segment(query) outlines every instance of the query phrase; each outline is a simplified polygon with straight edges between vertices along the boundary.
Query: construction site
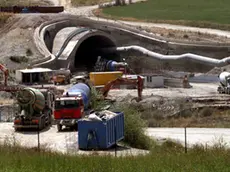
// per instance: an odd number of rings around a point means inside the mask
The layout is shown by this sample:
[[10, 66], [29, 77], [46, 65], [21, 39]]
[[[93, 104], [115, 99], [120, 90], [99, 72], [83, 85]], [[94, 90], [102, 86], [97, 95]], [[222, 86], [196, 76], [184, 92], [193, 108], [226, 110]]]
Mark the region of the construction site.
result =
[[[74, 8], [66, 8], [54, 3], [52, 7], [28, 7], [0, 8], [2, 12], [25, 13], [15, 15], [7, 24], [1, 27], [2, 58], [0, 65], [2, 73], [0, 89], [1, 93], [0, 120], [0, 142], [4, 142], [6, 138], [15, 139], [23, 146], [37, 147], [37, 134], [40, 134], [39, 144], [52, 150], [66, 153], [67, 152], [90, 153], [82, 151], [90, 148], [89, 143], [93, 149], [99, 148], [106, 149], [111, 147], [124, 138], [124, 112], [113, 112], [114, 106], [129, 104], [136, 108], [142, 113], [141, 118], [145, 119], [148, 123], [147, 135], [154, 138], [151, 133], [151, 129], [155, 127], [214, 127], [222, 124], [228, 128], [230, 117], [226, 115], [218, 115], [228, 110], [230, 97], [230, 77], [229, 66], [230, 62], [228, 42], [229, 38], [218, 36], [211, 38], [213, 42], [207, 41], [207, 35], [198, 35], [200, 41], [187, 41], [163, 37], [153, 33], [147, 32], [142, 28], [135, 27], [131, 25], [100, 19], [94, 17], [78, 16]], [[98, 131], [97, 143], [86, 138], [93, 132]], [[137, 149], [133, 149], [132, 153], [138, 153]], [[20, 43], [21, 47], [15, 46]], [[106, 130], [103, 125], [107, 126]]]

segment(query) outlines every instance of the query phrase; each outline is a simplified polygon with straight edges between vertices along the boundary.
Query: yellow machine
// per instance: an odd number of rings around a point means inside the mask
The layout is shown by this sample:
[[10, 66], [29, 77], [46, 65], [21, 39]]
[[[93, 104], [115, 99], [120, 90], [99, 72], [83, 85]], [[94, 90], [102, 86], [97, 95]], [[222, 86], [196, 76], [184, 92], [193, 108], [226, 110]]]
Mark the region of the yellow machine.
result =
[[94, 86], [99, 86], [106, 85], [107, 83], [120, 77], [123, 75], [123, 72], [119, 71], [114, 71], [112, 72], [92, 72], [89, 74], [90, 78], [90, 80]]

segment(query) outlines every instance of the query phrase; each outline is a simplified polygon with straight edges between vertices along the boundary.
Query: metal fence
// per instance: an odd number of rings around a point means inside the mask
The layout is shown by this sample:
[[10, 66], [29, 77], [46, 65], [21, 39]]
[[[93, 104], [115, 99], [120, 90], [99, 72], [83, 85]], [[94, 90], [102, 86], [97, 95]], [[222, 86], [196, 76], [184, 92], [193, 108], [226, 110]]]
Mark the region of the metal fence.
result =
[[1, 105], [0, 108], [0, 122], [13, 122], [13, 119], [15, 114], [17, 110], [17, 109], [15, 105]]

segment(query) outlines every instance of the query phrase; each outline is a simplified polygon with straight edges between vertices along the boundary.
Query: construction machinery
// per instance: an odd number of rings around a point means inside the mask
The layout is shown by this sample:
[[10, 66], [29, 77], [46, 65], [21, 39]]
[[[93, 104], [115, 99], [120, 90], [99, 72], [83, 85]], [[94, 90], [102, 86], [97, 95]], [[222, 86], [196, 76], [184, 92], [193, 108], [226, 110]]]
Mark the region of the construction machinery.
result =
[[224, 93], [225, 94], [230, 94], [230, 73], [225, 71], [221, 73], [220, 73], [219, 77], [218, 75], [220, 81], [220, 85], [218, 86], [217, 91], [222, 94]]
[[141, 101], [142, 99], [142, 94], [144, 83], [144, 81], [142, 77], [141, 76], [137, 76], [137, 78], [135, 79], [122, 78], [118, 78], [107, 83], [101, 90], [102, 93], [104, 98], [108, 96], [108, 93], [110, 90], [114, 85], [125, 85], [129, 84], [136, 85], [137, 87], [138, 92], [138, 96], [137, 101]]
[[77, 128], [77, 124], [78, 120], [82, 118], [85, 114], [85, 110], [88, 109], [90, 101], [90, 95], [91, 91], [90, 90], [90, 86], [84, 83], [78, 83], [69, 88], [61, 97], [56, 98], [55, 103], [54, 115], [55, 123], [56, 121], [58, 131], [61, 131], [63, 126], [69, 127], [73, 129], [73, 128]]
[[22, 89], [22, 86], [16, 85], [12, 85], [8, 86], [8, 82], [7, 82], [9, 74], [9, 70], [2, 64], [0, 64], [0, 69], [4, 74], [4, 82], [3, 86], [1, 83], [0, 86], [0, 91], [11, 92], [11, 93], [16, 92]]
[[123, 73], [120, 71], [115, 71], [111, 72], [90, 72], [89, 74], [89, 78], [91, 82], [94, 86], [100, 86], [105, 85], [109, 82], [114, 80], [120, 77], [122, 77]]
[[70, 84], [84, 83], [86, 81], [87, 77], [82, 75], [78, 76], [74, 76], [73, 78], [71, 78], [70, 82], [72, 83]]
[[111, 60], [107, 60], [98, 56], [97, 60], [94, 67], [95, 72], [113, 71], [123, 71], [127, 68], [128, 64], [124, 62], [118, 62]]
[[55, 71], [52, 79], [54, 84], [56, 85], [59, 84], [70, 84], [71, 74], [70, 70], [62, 68], [59, 70]]
[[[65, 91], [61, 97], [57, 97], [55, 101], [54, 115], [55, 123], [56, 121], [58, 131], [61, 131], [63, 126], [69, 127], [73, 129], [76, 128], [77, 130], [77, 124], [79, 119], [80, 119], [86, 115], [86, 111], [89, 110], [90, 101], [91, 95], [91, 86], [87, 83], [77, 83], [71, 87], [66, 91]], [[114, 85], [125, 85], [129, 84], [137, 86], [138, 92], [138, 96], [137, 101], [140, 101], [142, 98], [143, 82], [144, 84], [143, 79], [141, 76], [137, 76], [137, 79], [119, 78], [115, 79], [111, 81], [104, 85], [104, 86], [101, 90], [102, 95], [104, 100], [107, 96], [109, 91]]]
[[50, 90], [46, 88], [40, 89], [39, 90], [34, 88], [26, 87], [28, 88], [24, 88], [18, 92], [16, 97], [18, 106], [18, 112], [15, 116], [14, 123], [15, 132], [21, 129], [25, 129], [25, 128], [42, 130], [43, 129], [51, 124], [52, 115], [55, 97], [54, 93]]

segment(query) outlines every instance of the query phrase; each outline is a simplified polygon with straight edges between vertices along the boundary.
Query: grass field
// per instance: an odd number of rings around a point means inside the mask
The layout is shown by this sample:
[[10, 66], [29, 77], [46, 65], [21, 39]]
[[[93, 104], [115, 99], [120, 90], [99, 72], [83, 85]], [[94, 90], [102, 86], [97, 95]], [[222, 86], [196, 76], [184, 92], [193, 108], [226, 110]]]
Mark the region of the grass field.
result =
[[95, 5], [106, 2], [110, 2], [112, 0], [73, 0], [71, 1], [72, 5], [76, 6], [83, 5]]
[[210, 150], [201, 147], [197, 147], [190, 150], [185, 155], [184, 150], [181, 146], [169, 141], [160, 146], [154, 148], [150, 154], [145, 156], [129, 157], [120, 157], [118, 158], [110, 156], [98, 156], [94, 155], [88, 156], [71, 156], [63, 155], [47, 152], [40, 152], [40, 153], [33, 149], [13, 148], [5, 146], [0, 146], [0, 166], [1, 172], [50, 172], [75, 172], [77, 171], [82, 172], [86, 171], [89, 172], [93, 171], [108, 172], [130, 172], [128, 171], [137, 172], [144, 172], [161, 171], [174, 172], [178, 171], [195, 172], [193, 171], [205, 172], [230, 171], [229, 160], [230, 162], [230, 151], [217, 147]]
[[223, 0], [219, 1], [215, 0], [192, 0], [194, 1], [188, 0], [175, 0], [171, 1], [167, 0], [149, 0], [146, 2], [140, 3], [124, 6], [120, 6], [108, 8], [102, 10], [104, 14], [108, 17], [108, 16], [112, 16], [120, 18], [134, 20], [134, 18], [140, 20], [159, 22], [163, 22], [179, 24], [191, 25], [196, 26], [200, 26], [220, 27], [219, 24], [229, 24], [230, 18], [230, 10], [229, 12], [230, 0]]

